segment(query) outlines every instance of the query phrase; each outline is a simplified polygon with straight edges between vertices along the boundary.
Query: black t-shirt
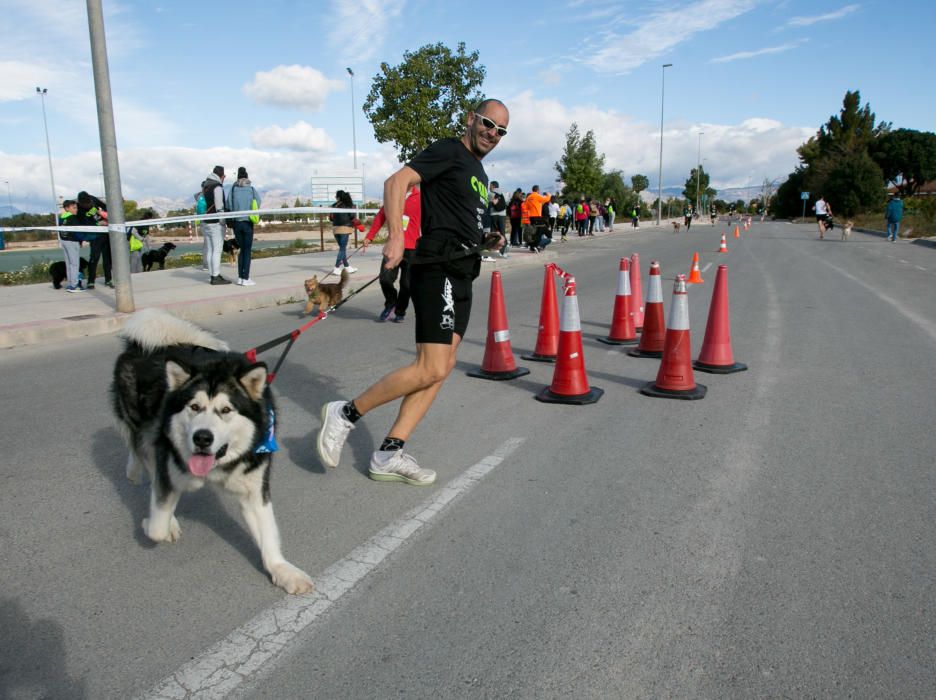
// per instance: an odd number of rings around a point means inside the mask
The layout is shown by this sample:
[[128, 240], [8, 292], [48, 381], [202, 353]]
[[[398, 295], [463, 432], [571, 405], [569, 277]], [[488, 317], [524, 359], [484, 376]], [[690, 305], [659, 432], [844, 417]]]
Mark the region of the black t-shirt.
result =
[[449, 138], [435, 142], [419, 154], [407, 165], [421, 176], [421, 231], [423, 236], [437, 238], [455, 237], [458, 241], [473, 246], [480, 244], [483, 236], [482, 218], [488, 206], [488, 178], [479, 160], [456, 138]]

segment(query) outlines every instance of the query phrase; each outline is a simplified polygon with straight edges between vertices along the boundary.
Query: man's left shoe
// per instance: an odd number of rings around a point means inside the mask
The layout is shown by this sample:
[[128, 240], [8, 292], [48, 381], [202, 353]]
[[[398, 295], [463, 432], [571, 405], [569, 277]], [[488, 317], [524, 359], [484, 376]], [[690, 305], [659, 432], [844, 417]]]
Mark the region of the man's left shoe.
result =
[[397, 481], [416, 486], [425, 486], [433, 484], [436, 478], [436, 473], [432, 470], [421, 468], [413, 457], [400, 450], [394, 451], [375, 451], [370, 462], [369, 473], [370, 478], [377, 481]]

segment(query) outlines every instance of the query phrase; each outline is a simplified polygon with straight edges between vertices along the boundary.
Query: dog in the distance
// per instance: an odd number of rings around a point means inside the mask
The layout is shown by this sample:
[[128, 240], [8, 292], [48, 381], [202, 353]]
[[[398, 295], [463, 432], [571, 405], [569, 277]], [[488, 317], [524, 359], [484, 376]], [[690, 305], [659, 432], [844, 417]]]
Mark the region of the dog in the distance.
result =
[[678, 221], [674, 221], [672, 222], [674, 233], [679, 233], [681, 227], [681, 223]]
[[308, 298], [303, 314], [310, 314], [317, 305], [320, 314], [323, 309], [327, 310], [337, 304], [343, 299], [343, 290], [347, 283], [348, 273], [346, 268], [342, 268], [339, 282], [331, 283], [325, 283], [319, 282], [317, 275], [304, 281], [304, 287]]
[[854, 222], [850, 220], [847, 220], [842, 228], [841, 234], [842, 240], [846, 240], [851, 234], [854, 226]]
[[165, 261], [168, 254], [177, 247], [175, 244], [170, 242], [166, 242], [160, 248], [142, 253], [142, 265], [144, 271], [150, 271], [156, 263], [161, 271], [165, 269]]
[[237, 261], [237, 257], [240, 246], [234, 238], [223, 240], [223, 253], [227, 255], [229, 260], [230, 264], [234, 265]]
[[[67, 269], [65, 261], [56, 261], [49, 265], [48, 271], [52, 279], [54, 289], [62, 289], [62, 282], [67, 279]], [[88, 260], [80, 256], [79, 271], [83, 274], [88, 268]]]
[[243, 354], [229, 351], [228, 345], [200, 328], [159, 309], [146, 309], [131, 316], [120, 333], [126, 346], [115, 363], [112, 390], [114, 412], [130, 449], [126, 470], [128, 479], [139, 484], [143, 468], [148, 472], [152, 489], [148, 517], [141, 522], [147, 538], [157, 542], [177, 542], [181, 528], [174, 514], [181, 493], [199, 489], [208, 481], [238, 494], [244, 519], [261, 552], [262, 563], [275, 585], [292, 594], [308, 593], [314, 588], [310, 576], [284, 559], [270, 497], [271, 452], [277, 449], [273, 435], [275, 413], [266, 364], [249, 361]]

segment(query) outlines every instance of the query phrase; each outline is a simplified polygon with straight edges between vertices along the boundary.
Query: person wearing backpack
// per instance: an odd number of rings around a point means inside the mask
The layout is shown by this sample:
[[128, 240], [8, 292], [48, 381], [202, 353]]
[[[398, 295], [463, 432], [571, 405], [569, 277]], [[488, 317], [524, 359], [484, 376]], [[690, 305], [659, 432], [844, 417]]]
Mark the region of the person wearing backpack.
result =
[[[202, 221], [202, 229], [205, 240], [205, 262], [208, 267], [211, 285], [226, 285], [232, 283], [220, 274], [221, 258], [223, 247], [224, 225], [219, 218], [205, 217]], [[209, 215], [225, 211], [223, 184], [225, 173], [223, 166], [217, 165], [202, 183], [201, 188], [201, 193], [204, 197], [206, 205], [205, 214]]]
[[[252, 286], [256, 284], [250, 277], [250, 268], [253, 238], [253, 228], [255, 221], [259, 221], [259, 217], [254, 214], [233, 218], [233, 235], [239, 247], [237, 266], [238, 270], [237, 285]], [[227, 211], [244, 212], [260, 208], [261, 200], [260, 196], [252, 185], [244, 166], [239, 166], [237, 173], [237, 179], [226, 198], [225, 205]]]

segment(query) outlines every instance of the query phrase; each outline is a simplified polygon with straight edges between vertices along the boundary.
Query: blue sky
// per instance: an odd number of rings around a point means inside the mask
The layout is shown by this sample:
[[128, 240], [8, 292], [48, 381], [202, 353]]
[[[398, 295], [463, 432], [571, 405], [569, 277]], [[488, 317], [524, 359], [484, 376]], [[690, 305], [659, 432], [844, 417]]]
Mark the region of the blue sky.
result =
[[[190, 3], [179, 0], [103, 0], [124, 196], [161, 207], [187, 205], [201, 180], [217, 162], [232, 171], [245, 164], [255, 184], [275, 197], [310, 197], [310, 175], [345, 174], [352, 169], [351, 84], [345, 67], [353, 68], [357, 162], [365, 172], [367, 193], [378, 196], [382, 180], [399, 165], [391, 144], [376, 144], [361, 106], [382, 61], [397, 65], [405, 50], [440, 41], [453, 48], [462, 40], [488, 70], [483, 92], [503, 100], [511, 110], [510, 133], [484, 162], [490, 176], [506, 187], [551, 186], [570, 123], [593, 130], [608, 167], [648, 175], [655, 190], [659, 155], [661, 67], [666, 62], [663, 186], [682, 184], [701, 153], [716, 188], [758, 185], [766, 178], [783, 180], [796, 163], [795, 148], [840, 108], [845, 91], [857, 88], [879, 118], [900, 127], [934, 130], [936, 101], [927, 68], [936, 20], [936, 1], [682, 0], [546, 0], [542, 2], [465, 3], [442, 0], [334, 0]], [[46, 105], [57, 196], [73, 196], [80, 188], [103, 194], [86, 9], [82, 0], [5, 0], [5, 34], [0, 46], [0, 200], [26, 210], [48, 210], [51, 197], [41, 106], [35, 86], [47, 87]]]

